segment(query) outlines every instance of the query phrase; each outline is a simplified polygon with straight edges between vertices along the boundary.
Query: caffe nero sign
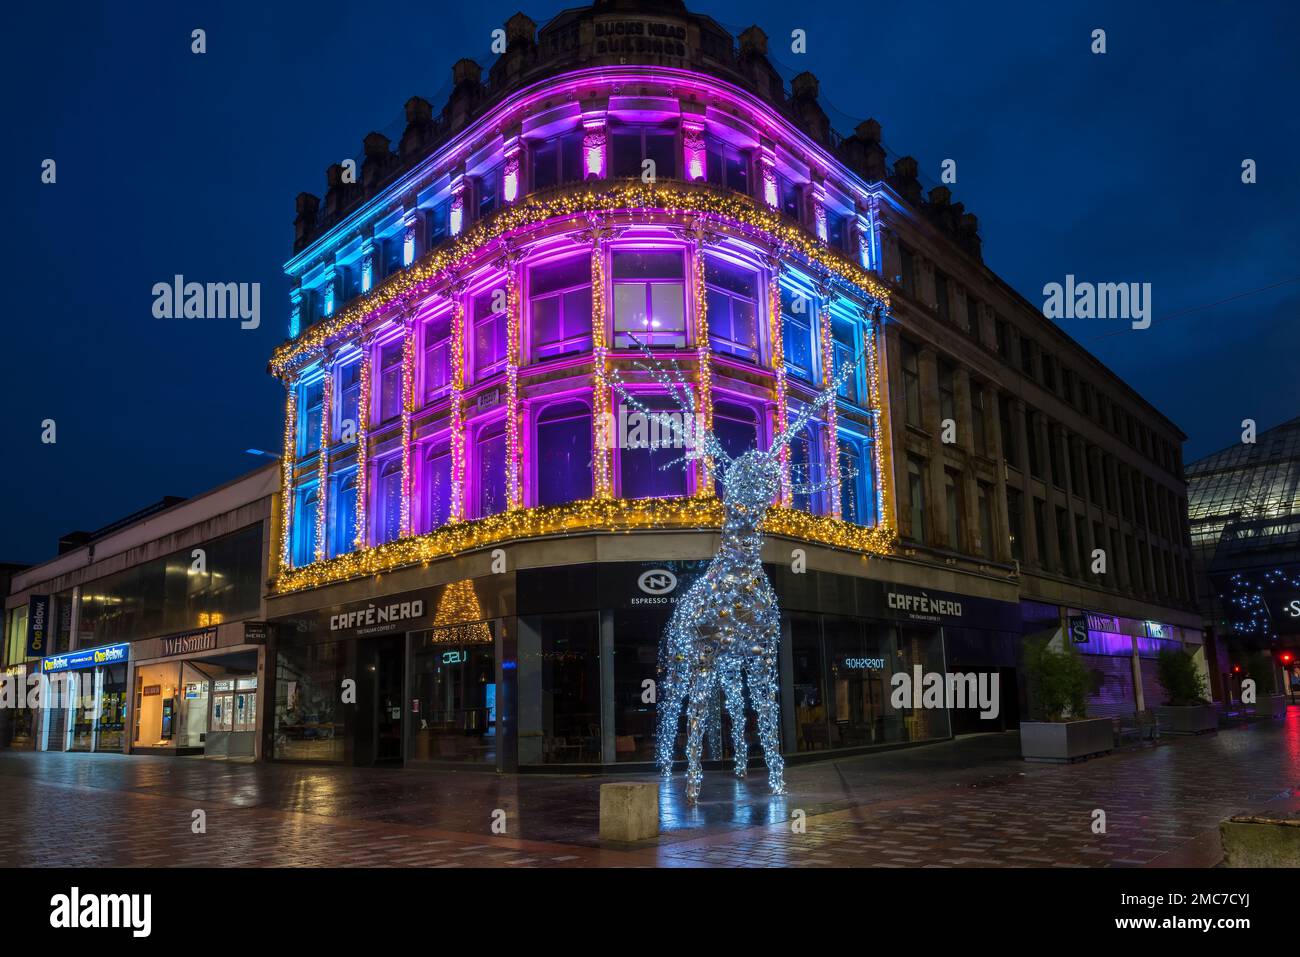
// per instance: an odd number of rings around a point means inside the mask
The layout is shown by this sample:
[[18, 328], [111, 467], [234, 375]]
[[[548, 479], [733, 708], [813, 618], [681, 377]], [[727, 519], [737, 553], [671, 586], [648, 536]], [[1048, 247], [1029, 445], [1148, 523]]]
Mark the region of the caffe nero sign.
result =
[[403, 623], [412, 622], [424, 617], [426, 604], [422, 597], [388, 603], [367, 602], [347, 607], [342, 611], [329, 616], [329, 628], [330, 632], [350, 632], [359, 635], [379, 634], [398, 630]]

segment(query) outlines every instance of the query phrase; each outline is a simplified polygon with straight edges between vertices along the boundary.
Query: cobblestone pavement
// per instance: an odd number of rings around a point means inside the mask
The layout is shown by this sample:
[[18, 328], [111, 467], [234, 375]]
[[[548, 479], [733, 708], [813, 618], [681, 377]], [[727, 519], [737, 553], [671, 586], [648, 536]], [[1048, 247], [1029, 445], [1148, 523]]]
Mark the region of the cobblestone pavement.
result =
[[[662, 839], [633, 847], [603, 844], [597, 839], [599, 785], [611, 777], [339, 768], [143, 756], [0, 752], [0, 866], [424, 866], [428, 867], [747, 866], [1211, 866], [1220, 859], [1217, 822], [1232, 813], [1290, 793], [1300, 794], [1300, 708], [1292, 707], [1284, 721], [1233, 725], [1207, 736], [1173, 739], [1067, 767], [1021, 762], [1015, 734], [974, 736], [930, 746], [788, 767], [788, 796], [768, 795], [765, 773], [754, 769], [743, 782], [722, 771], [707, 772], [701, 805], [685, 807], [681, 774], [661, 796]], [[493, 814], [504, 810], [507, 834], [492, 834]], [[191, 831], [196, 809], [206, 814], [206, 834]], [[1097, 809], [1106, 812], [1106, 833], [1093, 833]], [[802, 810], [806, 831], [791, 827]]]

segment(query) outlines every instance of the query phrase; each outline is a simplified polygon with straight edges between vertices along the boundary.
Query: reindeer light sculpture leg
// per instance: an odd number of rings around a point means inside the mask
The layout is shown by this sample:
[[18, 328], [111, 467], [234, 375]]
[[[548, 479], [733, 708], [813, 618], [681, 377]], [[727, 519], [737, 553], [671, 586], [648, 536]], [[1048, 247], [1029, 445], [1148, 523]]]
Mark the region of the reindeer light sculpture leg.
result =
[[[679, 717], [685, 706], [687, 730], [687, 803], [698, 803], [703, 778], [701, 760], [706, 734], [715, 755], [714, 734], [720, 739], [720, 716], [716, 717], [720, 690], [731, 722], [737, 775], [744, 776], [748, 757], [745, 735], [744, 691], [747, 684], [773, 794], [785, 794], [784, 763], [780, 751], [777, 666], [780, 635], [779, 607], [761, 560], [761, 526], [780, 489], [780, 451], [800, 434], [817, 410], [834, 400], [836, 393], [857, 363], [846, 364], [818, 396], [806, 405], [766, 451], [751, 450], [733, 459], [712, 433], [697, 434], [687, 425], [683, 439], [721, 480], [725, 513], [720, 548], [703, 575], [686, 590], [669, 619], [659, 657], [663, 685], [656, 746], [658, 768], [667, 779], [671, 776]], [[687, 414], [664, 423], [680, 430], [696, 418], [693, 395], [673, 363], [671, 374], [642, 346], [651, 363], [643, 366]], [[646, 415], [657, 415], [627, 390], [616, 370], [609, 379], [624, 401]]]

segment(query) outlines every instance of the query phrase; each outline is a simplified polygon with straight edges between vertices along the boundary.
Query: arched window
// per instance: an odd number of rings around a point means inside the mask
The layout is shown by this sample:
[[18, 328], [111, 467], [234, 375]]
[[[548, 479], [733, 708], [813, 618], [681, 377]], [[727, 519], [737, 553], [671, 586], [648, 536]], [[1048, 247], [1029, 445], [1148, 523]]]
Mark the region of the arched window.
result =
[[319, 497], [317, 487], [313, 486], [298, 491], [298, 500], [293, 519], [293, 536], [294, 540], [293, 563], [296, 567], [308, 565], [314, 560], [315, 536]]
[[379, 469], [378, 508], [375, 530], [376, 545], [396, 540], [400, 535], [401, 525], [402, 470], [400, 456], [392, 456], [381, 464]]
[[336, 478], [336, 486], [332, 496], [333, 516], [330, 531], [330, 553], [331, 557], [353, 551], [355, 539], [356, 505], [357, 488], [355, 469]]
[[474, 450], [475, 467], [474, 471], [477, 481], [477, 489], [475, 518], [482, 518], [505, 510], [507, 505], [506, 464], [507, 445], [503, 422], [498, 421], [480, 429]]
[[445, 445], [430, 446], [425, 459], [423, 474], [422, 531], [431, 531], [446, 523], [451, 513], [452, 496], [451, 491], [451, 450]]
[[536, 420], [536, 501], [538, 505], [550, 505], [590, 498], [593, 486], [591, 413], [586, 405], [580, 402], [566, 402], [549, 405], [541, 411]]

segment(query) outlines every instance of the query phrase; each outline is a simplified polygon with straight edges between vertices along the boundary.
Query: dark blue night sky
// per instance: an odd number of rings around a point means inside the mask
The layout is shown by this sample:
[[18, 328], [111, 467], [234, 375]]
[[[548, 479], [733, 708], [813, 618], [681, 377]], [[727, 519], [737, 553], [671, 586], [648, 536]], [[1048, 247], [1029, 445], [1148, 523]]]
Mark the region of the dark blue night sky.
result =
[[[403, 102], [418, 93], [441, 107], [455, 59], [489, 56], [490, 32], [522, 6], [517, 2], [375, 4], [310, 2], [20, 4], [7, 9], [3, 57], [6, 116], [5, 182], [11, 191], [4, 243], [6, 313], [0, 560], [37, 561], [51, 556], [61, 532], [96, 528], [168, 494], [191, 496], [260, 465], [245, 448], [279, 450], [283, 392], [264, 368], [286, 331], [288, 283], [280, 268], [289, 255], [296, 193], [323, 193], [325, 167], [358, 152], [368, 130], [399, 128]], [[690, 6], [736, 31], [756, 22], [766, 30], [782, 67], [815, 71], [836, 126], [849, 133], [853, 119], [878, 118], [891, 152], [917, 156], [925, 183], [935, 183], [945, 157], [959, 163], [954, 196], [980, 217], [986, 263], [1036, 305], [1044, 283], [1065, 279], [1152, 282], [1156, 324], [1145, 332], [1098, 320], [1065, 321], [1064, 328], [1184, 429], [1187, 461], [1237, 440], [1245, 416], [1265, 428], [1300, 414], [1300, 243], [1298, 6], [1290, 3], [892, 4], [698, 0]], [[189, 280], [262, 283], [262, 327], [242, 331], [237, 321], [154, 319], [151, 289], [179, 272]], [[522, 7], [540, 25], [563, 7], [543, 2]], [[796, 26], [808, 32], [808, 54], [790, 54], [788, 37]], [[1108, 53], [1089, 53], [1092, 29], [1107, 30]], [[44, 158], [57, 160], [57, 185], [39, 183]], [[189, 52], [194, 27], [207, 30], [208, 53]], [[1258, 161], [1258, 184], [1240, 183], [1244, 158]], [[57, 444], [40, 443], [43, 419], [57, 421]]]

